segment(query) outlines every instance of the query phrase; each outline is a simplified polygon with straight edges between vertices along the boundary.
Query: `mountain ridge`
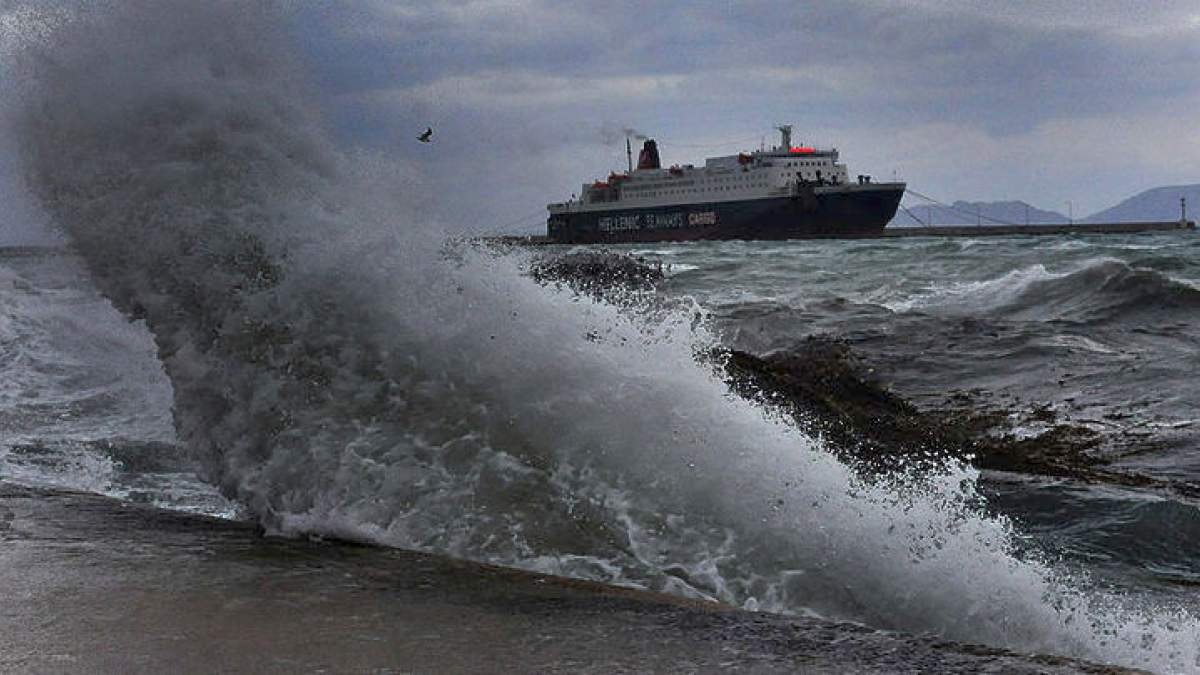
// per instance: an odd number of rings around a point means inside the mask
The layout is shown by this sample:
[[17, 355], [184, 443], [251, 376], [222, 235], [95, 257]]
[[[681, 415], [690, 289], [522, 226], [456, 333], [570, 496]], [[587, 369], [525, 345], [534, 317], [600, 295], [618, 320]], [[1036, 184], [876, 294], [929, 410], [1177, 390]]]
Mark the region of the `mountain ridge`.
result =
[[[888, 225], [894, 227], [941, 225], [984, 225], [1057, 224], [1071, 222], [1068, 216], [1056, 211], [1040, 209], [1022, 200], [984, 201], [968, 201], [958, 200], [950, 204], [913, 203], [902, 208]], [[1154, 187], [1135, 194], [1110, 207], [1074, 221], [1081, 223], [1175, 221], [1181, 218], [1180, 197], [1187, 199], [1189, 220], [1200, 214], [1200, 183]]]
[[1181, 216], [1180, 198], [1186, 199], [1189, 219], [1195, 219], [1196, 214], [1200, 212], [1200, 184], [1184, 184], [1182, 185], [1162, 186], [1145, 190], [1126, 199], [1113, 206], [1088, 216], [1083, 222], [1126, 222], [1179, 220]]

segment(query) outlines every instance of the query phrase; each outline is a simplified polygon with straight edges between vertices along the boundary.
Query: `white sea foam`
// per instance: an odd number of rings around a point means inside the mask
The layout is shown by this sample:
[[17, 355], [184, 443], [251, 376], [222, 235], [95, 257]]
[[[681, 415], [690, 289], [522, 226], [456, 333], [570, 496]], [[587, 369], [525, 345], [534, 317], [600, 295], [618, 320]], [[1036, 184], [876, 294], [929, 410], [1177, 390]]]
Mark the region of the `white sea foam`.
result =
[[668, 275], [672, 275], [684, 272], [702, 269], [697, 265], [682, 263], [670, 263], [664, 266], [664, 269]]

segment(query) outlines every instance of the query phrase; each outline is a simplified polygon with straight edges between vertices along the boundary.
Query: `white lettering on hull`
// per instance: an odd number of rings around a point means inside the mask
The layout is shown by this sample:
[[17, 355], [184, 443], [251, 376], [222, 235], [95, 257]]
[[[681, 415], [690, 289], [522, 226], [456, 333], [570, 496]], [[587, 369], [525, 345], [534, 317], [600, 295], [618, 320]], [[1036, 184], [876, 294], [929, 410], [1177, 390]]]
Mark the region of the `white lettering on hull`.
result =
[[631, 214], [616, 216], [606, 216], [598, 218], [598, 230], [605, 232], [614, 232], [647, 229], [667, 229], [697, 226], [708, 226], [717, 224], [717, 215], [715, 211], [704, 211], [685, 214], [680, 212]]

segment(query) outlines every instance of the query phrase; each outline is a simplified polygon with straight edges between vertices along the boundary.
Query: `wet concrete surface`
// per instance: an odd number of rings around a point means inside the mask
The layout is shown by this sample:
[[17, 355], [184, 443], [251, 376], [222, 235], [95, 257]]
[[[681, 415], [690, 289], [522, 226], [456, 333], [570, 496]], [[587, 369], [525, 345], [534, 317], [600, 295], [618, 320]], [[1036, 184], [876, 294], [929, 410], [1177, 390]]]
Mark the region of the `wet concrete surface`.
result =
[[850, 624], [746, 612], [724, 606], [372, 546], [264, 537], [251, 525], [161, 510], [93, 495], [0, 484], [0, 671], [81, 673], [172, 672], [584, 672], [811, 672], [815, 673], [980, 672], [1015, 673], [1128, 672], [1054, 657], [1014, 655], [1000, 650], [877, 631]]

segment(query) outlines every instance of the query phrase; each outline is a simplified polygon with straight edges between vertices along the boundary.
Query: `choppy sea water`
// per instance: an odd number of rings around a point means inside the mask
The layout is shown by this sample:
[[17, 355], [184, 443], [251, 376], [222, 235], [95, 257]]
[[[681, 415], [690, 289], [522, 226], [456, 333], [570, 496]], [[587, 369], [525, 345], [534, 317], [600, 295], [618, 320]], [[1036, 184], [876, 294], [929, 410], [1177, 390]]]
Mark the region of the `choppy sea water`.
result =
[[[1126, 236], [1019, 237], [786, 243], [738, 242], [627, 248], [633, 253], [662, 261], [669, 276], [663, 290], [695, 298], [708, 310], [725, 344], [757, 353], [785, 350], [809, 335], [842, 339], [896, 392], [928, 409], [952, 406], [963, 393], [978, 407], [1014, 411], [1014, 432], [1022, 433], [1023, 413], [1046, 411], [1057, 419], [1097, 431], [1100, 442], [1094, 452], [1116, 468], [1169, 480], [1194, 482], [1200, 479], [1200, 404], [1193, 381], [1200, 362], [1200, 331], [1194, 310], [1200, 305], [1200, 239], [1189, 232]], [[985, 475], [986, 490], [994, 506], [1015, 520], [1041, 547], [1091, 570], [1102, 569], [1109, 581], [1153, 585], [1188, 600], [1200, 576], [1199, 520], [1194, 500], [1153, 490], [1135, 490], [1018, 475]]]
[[27, 193], [72, 242], [74, 254], [6, 250], [0, 262], [4, 377], [0, 480], [78, 488], [186, 510], [250, 519], [276, 532], [328, 534], [779, 612], [811, 615], [1019, 650], [1176, 671], [1200, 668], [1200, 621], [1193, 593], [1195, 505], [1168, 493], [991, 476], [959, 464], [883, 482], [866, 480], [787, 420], [737, 395], [697, 356], [722, 343], [764, 353], [812, 333], [842, 337], [909, 398], [934, 407], [958, 389], [1024, 406], [1048, 405], [1095, 425], [1126, 425], [1144, 441], [1112, 444], [1130, 466], [1162, 476], [1194, 478], [1186, 372], [1194, 363], [1195, 249], [1186, 238], [699, 244], [657, 248], [672, 273], [661, 292], [678, 300], [644, 312], [538, 284], [526, 275], [526, 256], [446, 244], [445, 231], [395, 188], [417, 180], [407, 168], [341, 150], [327, 132], [279, 17], [258, 5], [133, 2], [45, 16], [18, 46], [4, 108], [6, 140], [20, 147]]
[[221, 517], [236, 517], [237, 507], [197, 476], [195, 463], [177, 443], [171, 417], [171, 387], [156, 356], [153, 340], [143, 324], [124, 319], [98, 292], [75, 257], [55, 248], [0, 249], [0, 338], [4, 387], [0, 409], [0, 480], [99, 493], [131, 501]]
[[[972, 390], [985, 402], [996, 398], [1007, 407], [1055, 406], [1066, 416], [1143, 429], [1135, 445], [1149, 449], [1119, 458], [1136, 470], [1194, 479], [1194, 438], [1188, 434], [1191, 319], [1184, 306], [1192, 291], [1188, 265], [1175, 264], [1169, 275], [1152, 269], [1155, 259], [1196, 260], [1197, 244], [1188, 234], [1120, 238], [933, 240], [886, 242], [697, 243], [629, 249], [633, 254], [662, 261], [669, 275], [659, 294], [694, 299], [722, 343], [757, 352], [783, 348], [810, 335], [842, 337], [899, 392], [933, 408], [957, 390]], [[5, 393], [0, 478], [12, 482], [73, 488], [170, 508], [234, 518], [256, 517], [201, 478], [204, 463], [177, 439], [172, 420], [172, 390], [145, 322], [123, 316], [96, 289], [77, 255], [57, 250], [7, 249], [2, 256], [6, 379], [16, 385]], [[1011, 535], [1029, 555], [1049, 561], [1087, 592], [1116, 594], [1167, 612], [1196, 609], [1194, 585], [1199, 578], [1196, 503], [1160, 492], [1012, 474], [984, 474], [977, 483], [989, 511], [1015, 523]], [[739, 560], [736, 540], [711, 560], [670, 560], [671, 531], [660, 532], [659, 580], [609, 548], [499, 558], [464, 547], [445, 552], [533, 568], [762, 606], [751, 590], [743, 596], [716, 583], [743, 583], [760, 559]], [[1100, 284], [1079, 286], [1077, 302], [1063, 303], [1064, 292], [1045, 292], [1103, 272]], [[304, 524], [299, 528], [344, 534], [355, 526], [344, 521]], [[1145, 403], [1129, 399], [1130, 377], [1149, 377]], [[1064, 313], [1100, 314], [1084, 306], [1096, 295], [1104, 316], [1094, 321], [1064, 320]], [[492, 505], [522, 516], [528, 497], [518, 496]], [[1063, 371], [1087, 373], [1085, 387], [1044, 375]], [[807, 604], [776, 601], [764, 609], [811, 613]], [[1126, 297], [1125, 279], [1140, 277], [1143, 294]], [[841, 582], [852, 590], [863, 570], [850, 568]], [[854, 527], [853, 519], [812, 524], [815, 528]], [[1146, 314], [1159, 316], [1158, 332], [1147, 332]], [[1174, 350], [1162, 349], [1160, 339], [1169, 326]], [[375, 530], [361, 530], [378, 539], [408, 547]]]

